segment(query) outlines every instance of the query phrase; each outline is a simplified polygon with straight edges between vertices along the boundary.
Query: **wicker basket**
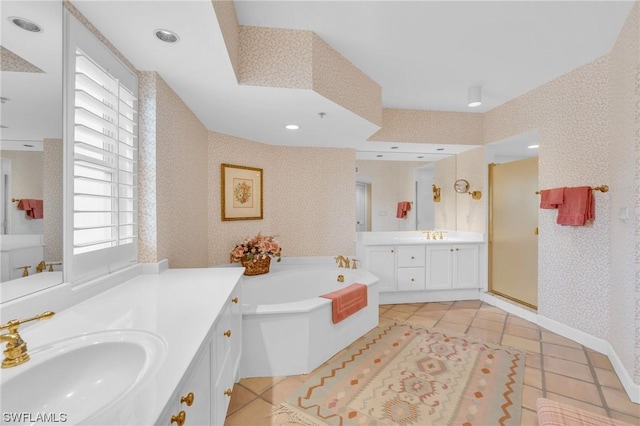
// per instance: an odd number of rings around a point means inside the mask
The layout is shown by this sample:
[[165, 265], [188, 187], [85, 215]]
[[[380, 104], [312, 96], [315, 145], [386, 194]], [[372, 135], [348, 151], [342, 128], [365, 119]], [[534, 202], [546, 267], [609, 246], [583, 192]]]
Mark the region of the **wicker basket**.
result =
[[242, 259], [241, 263], [245, 268], [244, 275], [250, 276], [268, 273], [270, 268], [271, 257], [267, 256], [266, 258], [256, 258], [248, 260]]

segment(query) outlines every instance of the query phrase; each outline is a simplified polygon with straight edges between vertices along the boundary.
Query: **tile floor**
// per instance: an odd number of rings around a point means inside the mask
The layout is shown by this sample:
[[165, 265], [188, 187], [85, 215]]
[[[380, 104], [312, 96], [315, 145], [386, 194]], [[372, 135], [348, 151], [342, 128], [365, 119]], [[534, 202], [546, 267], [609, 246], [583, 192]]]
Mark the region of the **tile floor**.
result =
[[[640, 425], [640, 405], [630, 402], [608, 358], [579, 344], [488, 304], [476, 300], [468, 301], [389, 305], [380, 305], [380, 323], [401, 319], [453, 333], [465, 333], [470, 336], [505, 345], [527, 350], [522, 407], [521, 425], [537, 425], [535, 402], [538, 397], [544, 397], [627, 422], [634, 425]], [[244, 379], [234, 387], [225, 426], [258, 426], [270, 424], [269, 416], [272, 406], [284, 401], [308, 376], [299, 376]]]

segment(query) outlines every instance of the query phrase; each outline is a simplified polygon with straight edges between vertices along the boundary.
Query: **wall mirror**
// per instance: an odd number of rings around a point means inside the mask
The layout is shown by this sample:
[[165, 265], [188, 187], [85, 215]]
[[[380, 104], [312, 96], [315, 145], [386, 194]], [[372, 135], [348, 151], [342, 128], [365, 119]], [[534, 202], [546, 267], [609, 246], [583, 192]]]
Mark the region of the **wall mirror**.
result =
[[[1, 89], [0, 156], [2, 160], [2, 183], [0, 187], [0, 243], [2, 254], [2, 302], [60, 283], [63, 258], [62, 239], [63, 194], [62, 111], [62, 48], [63, 44], [62, 1], [3, 1], [1, 11]], [[44, 260], [47, 270], [38, 274], [35, 267]], [[29, 276], [23, 278], [25, 266]]]
[[[393, 160], [392, 158], [405, 155], [370, 154], [358, 152], [356, 156], [356, 230], [377, 232], [392, 231], [406, 231], [430, 229], [456, 229], [456, 198], [451, 187], [452, 178], [456, 177], [456, 155], [419, 155], [425, 159], [417, 162], [417, 156], [400, 160]], [[397, 203], [402, 201], [411, 201], [411, 209], [403, 219], [397, 217]], [[434, 184], [441, 189], [440, 202], [434, 202], [433, 191]]]

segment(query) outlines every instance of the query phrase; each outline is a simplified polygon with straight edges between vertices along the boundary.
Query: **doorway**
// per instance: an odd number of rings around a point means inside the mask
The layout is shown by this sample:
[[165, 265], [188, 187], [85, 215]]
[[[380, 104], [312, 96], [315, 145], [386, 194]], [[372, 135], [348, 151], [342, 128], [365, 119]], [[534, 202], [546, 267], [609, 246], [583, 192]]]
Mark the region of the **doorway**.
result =
[[365, 183], [360, 182], [356, 182], [356, 232], [361, 232], [370, 231], [370, 220], [368, 219], [369, 213], [369, 185]]
[[538, 198], [536, 194], [538, 177], [538, 157], [498, 164], [489, 164], [489, 291], [531, 308], [537, 309], [538, 275]]

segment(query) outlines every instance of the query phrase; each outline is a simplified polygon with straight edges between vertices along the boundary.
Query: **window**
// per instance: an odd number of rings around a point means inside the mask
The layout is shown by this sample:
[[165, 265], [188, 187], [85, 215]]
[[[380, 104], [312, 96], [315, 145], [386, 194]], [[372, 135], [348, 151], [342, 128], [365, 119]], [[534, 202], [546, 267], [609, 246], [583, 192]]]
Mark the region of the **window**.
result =
[[67, 259], [66, 280], [77, 283], [120, 269], [137, 261], [137, 76], [124, 65], [92, 34], [68, 13], [68, 33], [66, 71], [66, 126], [65, 139], [67, 173], [67, 212], [70, 217], [65, 221], [68, 231], [65, 258]]

